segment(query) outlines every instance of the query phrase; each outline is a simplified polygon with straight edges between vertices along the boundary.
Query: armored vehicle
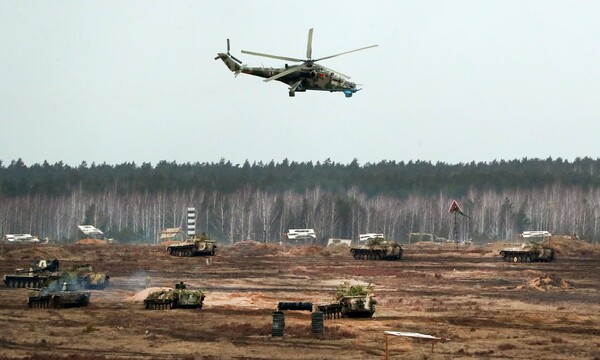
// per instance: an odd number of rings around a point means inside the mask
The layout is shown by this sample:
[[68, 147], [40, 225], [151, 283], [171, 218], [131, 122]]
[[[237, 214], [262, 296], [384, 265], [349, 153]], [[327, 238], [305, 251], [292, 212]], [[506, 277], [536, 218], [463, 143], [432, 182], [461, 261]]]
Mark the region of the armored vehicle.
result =
[[62, 283], [62, 285], [57, 281], [52, 281], [49, 287], [33, 289], [29, 290], [28, 306], [31, 308], [46, 308], [50, 307], [54, 308], [69, 307], [84, 307], [88, 305], [91, 293], [78, 290], [77, 284]]
[[375, 312], [375, 306], [377, 302], [374, 297], [373, 288], [370, 286], [355, 285], [351, 286], [347, 282], [340, 285], [336, 294], [335, 301], [331, 303], [317, 305], [317, 311], [322, 311], [327, 319], [346, 317], [372, 317]]
[[518, 247], [505, 248], [500, 251], [500, 255], [504, 261], [511, 262], [550, 262], [554, 260], [555, 254], [553, 249], [539, 242], [527, 242]]
[[96, 289], [103, 290], [109, 283], [110, 276], [104, 273], [94, 271], [94, 268], [90, 264], [74, 265], [70, 270], [61, 272], [57, 275], [60, 282], [76, 283], [80, 288], [87, 289]]
[[216, 241], [209, 239], [204, 233], [199, 236], [190, 237], [184, 241], [179, 243], [173, 244], [167, 246], [167, 252], [174, 256], [178, 256], [189, 257], [197, 255], [215, 255], [217, 247]]
[[366, 244], [358, 246], [353, 246], [349, 249], [355, 259], [370, 260], [398, 260], [402, 258], [403, 250], [401, 246], [393, 241], [387, 240], [381, 237], [369, 239]]
[[176, 289], [161, 290], [150, 293], [144, 300], [145, 309], [171, 309], [178, 308], [201, 309], [203, 305], [203, 301], [205, 297], [204, 293], [199, 290], [187, 290], [185, 284], [181, 283], [176, 285]]
[[39, 287], [49, 279], [49, 277], [54, 276], [59, 269], [59, 262], [56, 258], [52, 260], [36, 260], [31, 262], [29, 268], [19, 268], [15, 270], [15, 274], [5, 275], [3, 276], [3, 280], [7, 287], [19, 288], [32, 287]]

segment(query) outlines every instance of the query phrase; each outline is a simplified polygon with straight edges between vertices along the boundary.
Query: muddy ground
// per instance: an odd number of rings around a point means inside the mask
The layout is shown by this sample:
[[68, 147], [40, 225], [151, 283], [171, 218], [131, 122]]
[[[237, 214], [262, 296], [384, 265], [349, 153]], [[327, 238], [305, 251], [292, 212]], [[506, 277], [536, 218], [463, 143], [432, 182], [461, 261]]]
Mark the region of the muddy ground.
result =
[[[89, 263], [112, 277], [106, 290], [92, 290], [91, 304], [85, 308], [55, 309], [28, 309], [27, 290], [0, 287], [0, 358], [44, 359], [57, 356], [72, 359], [136, 358], [253, 359], [383, 359], [386, 330], [416, 332], [450, 339], [436, 344], [433, 353], [429, 341], [390, 337], [388, 344], [390, 359], [600, 359], [600, 266], [598, 246], [587, 246], [580, 251], [563, 250], [552, 263], [505, 263], [496, 255], [499, 245], [460, 247], [428, 244], [406, 245], [403, 259], [399, 261], [359, 261], [352, 258], [346, 248], [284, 248], [279, 246], [244, 243], [220, 247], [217, 255], [210, 260], [204, 257], [182, 258], [169, 256], [163, 246], [121, 245], [0, 245], [0, 273], [7, 274], [35, 258], [60, 259], [62, 269], [74, 264]], [[272, 314], [279, 301], [307, 301], [318, 303], [329, 301], [338, 285], [345, 280], [353, 284], [374, 284], [379, 307], [372, 319], [325, 319], [325, 334], [316, 336], [311, 333], [311, 318], [309, 312], [286, 312], [284, 338], [271, 338]], [[202, 289], [207, 294], [202, 310], [145, 310], [140, 295], [147, 287], [171, 286], [182, 280], [190, 287]]]

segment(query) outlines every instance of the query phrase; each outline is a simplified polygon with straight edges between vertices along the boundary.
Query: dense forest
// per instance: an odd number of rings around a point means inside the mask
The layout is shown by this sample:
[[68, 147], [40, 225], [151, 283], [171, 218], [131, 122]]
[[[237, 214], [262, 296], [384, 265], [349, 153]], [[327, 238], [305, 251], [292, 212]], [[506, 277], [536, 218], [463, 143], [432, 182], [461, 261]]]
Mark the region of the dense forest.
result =
[[[128, 163], [114, 165], [81, 163], [77, 168], [62, 163], [25, 165], [20, 158], [7, 165], [0, 162], [0, 234], [29, 233], [57, 241], [74, 241], [78, 236], [75, 225], [86, 224], [94, 225], [121, 242], [156, 242], [161, 229], [169, 227], [185, 227], [186, 207], [195, 206], [197, 210], [197, 228], [224, 242], [231, 242], [249, 239], [267, 242], [279, 242], [288, 228], [314, 228], [322, 241], [329, 237], [357, 239], [359, 233], [380, 232], [393, 239], [405, 242], [410, 232], [427, 232], [442, 237], [452, 237], [452, 225], [456, 220], [462, 240], [487, 241], [497, 239], [514, 239], [522, 230], [545, 230], [559, 234], [573, 234], [596, 243], [600, 238], [600, 159], [580, 158], [570, 162], [562, 159], [525, 159], [518, 160], [452, 164], [417, 161], [401, 162], [385, 161], [360, 165], [357, 159], [346, 165], [328, 160], [320, 162], [296, 162], [285, 160], [281, 162], [232, 164], [224, 159], [217, 163], [178, 163], [162, 161], [155, 165]], [[468, 217], [455, 218], [447, 211], [452, 200], [457, 200]]]

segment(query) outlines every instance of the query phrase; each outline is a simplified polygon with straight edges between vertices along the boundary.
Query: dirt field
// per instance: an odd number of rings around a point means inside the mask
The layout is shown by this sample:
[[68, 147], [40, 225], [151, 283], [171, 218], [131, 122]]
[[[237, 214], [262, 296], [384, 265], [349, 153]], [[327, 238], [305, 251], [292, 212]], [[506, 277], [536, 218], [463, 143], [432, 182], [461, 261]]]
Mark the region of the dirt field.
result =
[[[62, 268], [86, 262], [111, 275], [110, 285], [104, 290], [92, 290], [91, 304], [86, 308], [58, 309], [30, 309], [26, 306], [28, 290], [0, 287], [0, 358], [47, 359], [57, 355], [72, 359], [135, 358], [245, 359], [384, 359], [385, 330], [417, 332], [450, 339], [436, 344], [433, 353], [429, 341], [389, 338], [390, 359], [600, 359], [600, 250], [598, 246], [564, 243], [553, 263], [504, 263], [497, 255], [498, 245], [484, 247], [422, 244], [405, 246], [405, 255], [401, 261], [359, 261], [352, 258], [346, 248], [329, 249], [317, 247], [287, 249], [274, 245], [260, 245], [249, 242], [233, 246], [222, 246], [211, 262], [204, 257], [182, 258], [169, 256], [162, 246], [90, 245], [0, 245], [0, 273], [7, 274], [35, 258], [60, 259]], [[271, 338], [272, 314], [279, 301], [327, 302], [343, 280], [355, 284], [374, 284], [378, 303], [373, 319], [325, 319], [325, 335], [314, 336], [311, 332], [311, 318], [309, 312], [286, 312], [284, 338]], [[145, 310], [142, 301], [146, 287], [170, 287], [182, 280], [191, 288], [200, 288], [207, 294], [202, 310]]]

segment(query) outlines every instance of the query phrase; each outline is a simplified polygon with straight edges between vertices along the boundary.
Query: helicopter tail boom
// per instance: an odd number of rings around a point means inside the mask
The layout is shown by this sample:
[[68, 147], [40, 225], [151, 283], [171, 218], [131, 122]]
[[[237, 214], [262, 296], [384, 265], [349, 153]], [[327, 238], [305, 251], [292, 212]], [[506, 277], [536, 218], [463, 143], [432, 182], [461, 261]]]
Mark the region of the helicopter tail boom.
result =
[[237, 62], [233, 59], [231, 55], [223, 53], [218, 53], [217, 57], [215, 57], [215, 60], [221, 59], [229, 69], [230, 71], [238, 73], [242, 70], [242, 66]]

